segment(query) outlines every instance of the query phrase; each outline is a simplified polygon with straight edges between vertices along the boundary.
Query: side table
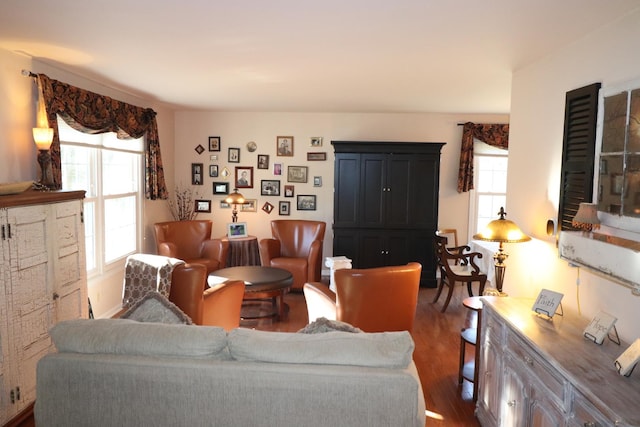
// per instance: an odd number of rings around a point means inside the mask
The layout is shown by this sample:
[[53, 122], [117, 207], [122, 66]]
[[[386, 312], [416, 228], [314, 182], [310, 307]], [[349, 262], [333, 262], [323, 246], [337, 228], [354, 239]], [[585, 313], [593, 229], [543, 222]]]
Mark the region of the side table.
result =
[[230, 238], [225, 237], [229, 242], [229, 250], [227, 260], [226, 267], [245, 266], [260, 266], [261, 264], [257, 236], [250, 236], [239, 238]]
[[[468, 297], [463, 300], [463, 306], [475, 312], [477, 320], [476, 327], [463, 328], [461, 332], [460, 353], [459, 376], [457, 383], [462, 384], [464, 379], [473, 383], [473, 402], [477, 401], [478, 391], [478, 373], [480, 364], [479, 359], [481, 351], [477, 347], [478, 337], [480, 336], [481, 320], [481, 315], [483, 304], [480, 296]], [[465, 354], [467, 345], [474, 346], [474, 358], [472, 361], [465, 363]]]

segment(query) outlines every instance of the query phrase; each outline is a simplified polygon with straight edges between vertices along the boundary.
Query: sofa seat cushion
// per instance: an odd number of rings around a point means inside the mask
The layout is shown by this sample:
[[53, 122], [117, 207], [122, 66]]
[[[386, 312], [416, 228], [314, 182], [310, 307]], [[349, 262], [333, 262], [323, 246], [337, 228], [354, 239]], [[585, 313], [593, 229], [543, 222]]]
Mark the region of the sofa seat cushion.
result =
[[50, 334], [58, 352], [101, 354], [120, 354], [173, 357], [198, 358], [209, 358], [223, 360], [228, 359], [226, 330], [219, 327], [195, 326], [178, 324], [144, 323], [126, 319], [76, 319], [59, 322], [52, 328]]
[[303, 334], [261, 331], [239, 328], [229, 332], [228, 343], [231, 357], [237, 360], [279, 363], [345, 365], [405, 369], [411, 362], [415, 343], [408, 332], [356, 333], [336, 331], [317, 334]]

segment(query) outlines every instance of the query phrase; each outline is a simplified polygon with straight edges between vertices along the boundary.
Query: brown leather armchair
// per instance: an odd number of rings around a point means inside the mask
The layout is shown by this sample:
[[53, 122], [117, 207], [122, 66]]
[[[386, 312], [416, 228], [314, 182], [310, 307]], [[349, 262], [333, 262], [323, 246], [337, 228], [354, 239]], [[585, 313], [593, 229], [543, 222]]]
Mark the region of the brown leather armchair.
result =
[[172, 282], [169, 296], [169, 300], [191, 318], [196, 325], [219, 326], [229, 330], [239, 327], [241, 306], [244, 294], [245, 284], [241, 281], [228, 281], [209, 288], [206, 283], [207, 275], [206, 266], [199, 264], [182, 264], [175, 267], [172, 274]]
[[[417, 305], [420, 277], [422, 266], [418, 263], [410, 263], [406, 265], [382, 267], [366, 269], [343, 269], [335, 271], [336, 298], [335, 313], [335, 318], [359, 328], [366, 332], [375, 332], [412, 330]], [[304, 287], [305, 297], [310, 296], [306, 304], [313, 304], [314, 299], [320, 301], [327, 308], [327, 298], [331, 298], [332, 294], [323, 283], [306, 283]], [[308, 308], [310, 315], [316, 307]], [[330, 316], [332, 312], [326, 312]]]
[[187, 263], [196, 263], [204, 265], [208, 273], [225, 267], [230, 243], [225, 239], [211, 239], [212, 222], [208, 220], [191, 220], [187, 221], [174, 221], [155, 223], [155, 231], [158, 254], [183, 260]]
[[323, 242], [326, 227], [326, 223], [321, 221], [299, 220], [275, 220], [271, 222], [272, 238], [260, 240], [260, 254], [262, 266], [270, 266], [285, 269], [293, 274], [293, 289], [302, 289], [305, 282], [311, 282], [320, 281], [321, 277]]

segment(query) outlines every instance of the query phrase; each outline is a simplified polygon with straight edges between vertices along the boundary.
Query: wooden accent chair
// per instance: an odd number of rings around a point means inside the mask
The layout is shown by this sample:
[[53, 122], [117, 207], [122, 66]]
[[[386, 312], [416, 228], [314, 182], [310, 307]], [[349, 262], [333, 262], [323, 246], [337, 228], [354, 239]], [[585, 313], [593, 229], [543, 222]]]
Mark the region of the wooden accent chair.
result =
[[[422, 266], [418, 263], [410, 263], [406, 265], [381, 267], [366, 269], [343, 269], [335, 271], [335, 283], [337, 292], [335, 298], [335, 319], [348, 323], [367, 332], [401, 331], [403, 330], [412, 331], [417, 303], [421, 270]], [[331, 308], [327, 301], [331, 299], [333, 294], [324, 284], [315, 282], [303, 285], [311, 323], [312, 317], [322, 313], [314, 303], [319, 300], [327, 307]], [[326, 297], [318, 297], [321, 292]], [[331, 311], [327, 309], [327, 314], [331, 316]]]
[[292, 289], [301, 290], [305, 282], [317, 282], [321, 280], [323, 241], [327, 223], [321, 221], [299, 220], [273, 220], [271, 224], [272, 238], [262, 239], [259, 244], [261, 261], [262, 265], [281, 268], [290, 272], [293, 276], [293, 282]]
[[212, 222], [208, 220], [189, 220], [187, 221], [174, 221], [155, 223], [155, 230], [157, 249], [158, 254], [183, 260], [190, 264], [195, 263], [204, 265], [208, 273], [225, 267], [230, 243], [225, 239], [211, 239]]
[[440, 279], [438, 289], [434, 298], [433, 303], [437, 302], [443, 290], [445, 285], [449, 288], [445, 301], [441, 310], [444, 314], [448, 306], [452, 296], [455, 284], [458, 282], [466, 283], [469, 296], [473, 296], [472, 287], [473, 282], [479, 282], [479, 296], [483, 293], [487, 278], [487, 275], [481, 272], [479, 267], [475, 262], [475, 258], [482, 258], [482, 254], [478, 252], [469, 252], [471, 247], [467, 246], [447, 247], [447, 237], [436, 235], [434, 241], [434, 246], [437, 264], [440, 274]]

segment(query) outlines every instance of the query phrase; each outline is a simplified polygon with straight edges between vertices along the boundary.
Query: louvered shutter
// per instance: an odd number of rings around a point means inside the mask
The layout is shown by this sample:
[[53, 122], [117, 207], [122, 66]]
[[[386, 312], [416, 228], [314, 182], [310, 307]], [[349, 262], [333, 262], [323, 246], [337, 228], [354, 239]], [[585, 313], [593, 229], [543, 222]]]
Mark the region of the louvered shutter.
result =
[[598, 95], [601, 83], [594, 84], [567, 92], [566, 97], [563, 144], [560, 197], [559, 204], [559, 230], [576, 230], [570, 223], [577, 211], [580, 202], [592, 202], [595, 153], [596, 128], [598, 104]]

